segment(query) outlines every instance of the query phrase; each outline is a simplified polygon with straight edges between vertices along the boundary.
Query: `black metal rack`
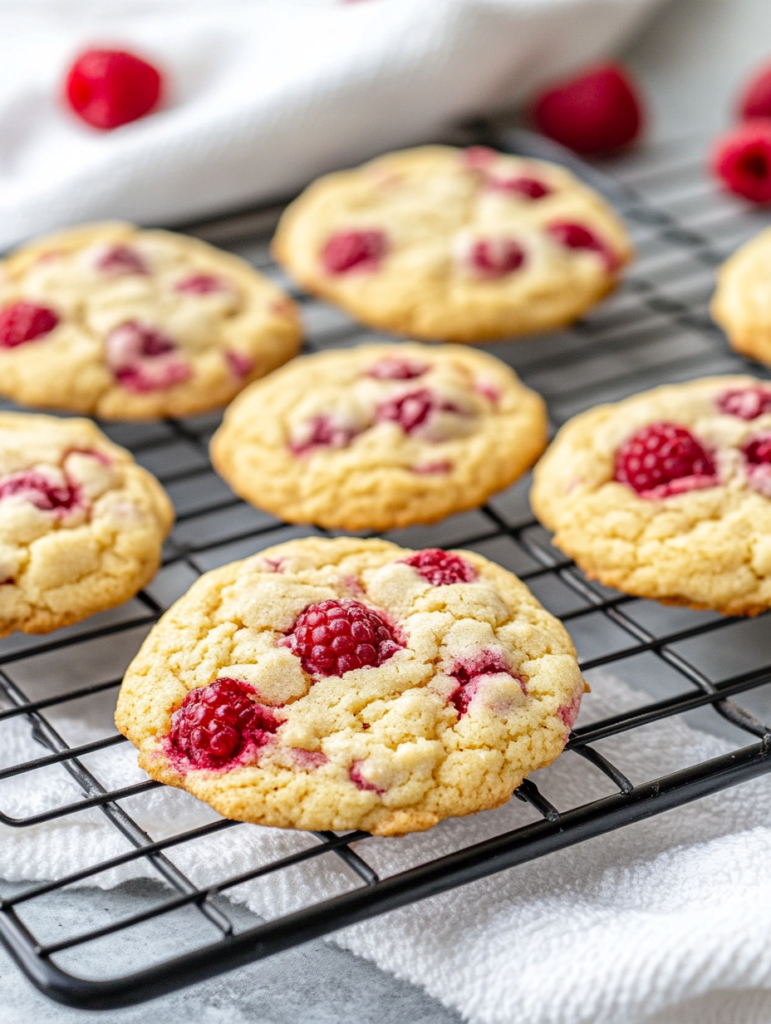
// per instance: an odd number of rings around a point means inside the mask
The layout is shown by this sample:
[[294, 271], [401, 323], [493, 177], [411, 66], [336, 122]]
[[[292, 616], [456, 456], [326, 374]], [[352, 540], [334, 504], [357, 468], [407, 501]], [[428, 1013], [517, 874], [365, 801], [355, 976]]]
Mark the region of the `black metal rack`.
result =
[[[514, 795], [534, 809], [539, 820], [383, 879], [366, 861], [369, 846], [382, 841], [363, 833], [315, 833], [313, 845], [200, 890], [174, 863], [169, 852], [222, 830], [247, 827], [223, 819], [157, 840], [142, 829], [125, 805], [158, 787], [152, 780], [110, 788], [88, 764], [89, 755], [125, 741], [106, 723], [103, 738], [85, 743], [68, 742], [55, 721], [57, 711], [93, 700], [113, 703], [123, 667], [156, 617], [203, 571], [293, 536], [317, 532], [287, 526], [241, 503], [211, 471], [206, 444], [220, 417], [213, 415], [156, 424], [105, 424], [106, 431], [160, 477], [174, 498], [178, 517], [158, 578], [127, 606], [46, 638], [12, 637], [0, 642], [0, 728], [28, 729], [41, 746], [41, 756], [0, 768], [0, 808], [3, 781], [23, 775], [32, 795], [39, 772], [65, 770], [83, 796], [17, 818], [0, 811], [1, 825], [21, 830], [97, 808], [128, 843], [127, 851], [63, 877], [20, 887], [0, 901], [0, 939], [39, 990], [71, 1007], [106, 1008], [136, 1003], [280, 951], [345, 926], [652, 816], [771, 770], [771, 727], [760, 721], [769, 703], [762, 689], [771, 679], [766, 620], [741, 621], [652, 605], [588, 582], [572, 564], [560, 556], [526, 507], [526, 485], [519, 485], [476, 512], [450, 518], [430, 531], [430, 543], [479, 549], [516, 571], [576, 635], [584, 670], [610, 665], [618, 676], [650, 691], [644, 705], [574, 730], [568, 747], [608, 779], [615, 792], [599, 800], [557, 808], [528, 779]], [[572, 329], [551, 337], [490, 347], [547, 398], [555, 425], [587, 406], [669, 380], [746, 369], [706, 313], [713, 269], [737, 243], [761, 225], [700, 179], [692, 142], [616, 166], [619, 177], [609, 178], [535, 136], [511, 131], [491, 141], [517, 152], [561, 160], [609, 196], [633, 230], [639, 256], [620, 292]], [[37, 940], [29, 909], [67, 887], [87, 884], [96, 874], [142, 861], [166, 886], [165, 895], [149, 905], [54, 941]], [[734, 751], [661, 777], [634, 783], [597, 748], [603, 739], [653, 725], [669, 717], [699, 713], [702, 725], [734, 740]], [[239, 931], [220, 896], [250, 879], [268, 877], [328, 853], [340, 858], [357, 882], [355, 889]], [[297, 293], [270, 261], [267, 244], [279, 207], [194, 227], [190, 231], [240, 253], [287, 285], [304, 305], [309, 350], [357, 344], [373, 335], [335, 309]], [[87, 967], [89, 943], [102, 939], [125, 943], [133, 928], [186, 908], [201, 918], [201, 940], [182, 954], [122, 976], [99, 977]], [[425, 546], [429, 534], [419, 528], [393, 535], [408, 545]], [[56, 962], [75, 949], [85, 954], [78, 973]], [[71, 664], [82, 668], [85, 685], [71, 686]]]

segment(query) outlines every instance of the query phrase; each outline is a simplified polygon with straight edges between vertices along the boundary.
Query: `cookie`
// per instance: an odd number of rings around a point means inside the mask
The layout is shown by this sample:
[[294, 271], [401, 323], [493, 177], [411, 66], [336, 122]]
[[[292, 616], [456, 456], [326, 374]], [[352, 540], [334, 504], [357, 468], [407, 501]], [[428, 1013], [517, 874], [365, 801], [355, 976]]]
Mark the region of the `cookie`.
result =
[[224, 423], [211, 442], [211, 456], [216, 469], [240, 496], [288, 521], [317, 524], [328, 528], [384, 530], [416, 523], [432, 523], [452, 513], [478, 506], [529, 468], [545, 447], [547, 424], [544, 402], [521, 383], [513, 371], [493, 357], [462, 346], [372, 345], [302, 357], [246, 390], [226, 412]]
[[712, 317], [725, 331], [732, 347], [741, 354], [771, 365], [771, 281], [768, 270], [771, 259], [771, 229], [767, 229], [746, 243], [719, 268], [717, 279], [717, 286], [711, 305]]
[[771, 384], [743, 376], [727, 376], [660, 387], [614, 404], [597, 407], [567, 422], [536, 468], [531, 500], [538, 518], [555, 533], [553, 542], [593, 578], [630, 594], [699, 609], [712, 609], [730, 615], [754, 615], [771, 606]]
[[584, 686], [569, 635], [515, 576], [473, 552], [411, 551], [380, 540], [310, 538], [286, 543], [205, 574], [157, 623], [127, 671], [119, 698], [115, 723], [140, 750], [139, 763], [154, 779], [186, 789], [229, 818], [273, 826], [318, 830], [363, 829], [382, 836], [425, 830], [448, 816], [466, 815], [503, 804], [528, 773], [551, 762], [563, 748], [578, 711]]
[[17, 630], [29, 633], [46, 633], [127, 601], [152, 579], [159, 565], [162, 543], [173, 522], [173, 508], [161, 485], [124, 450], [108, 440], [90, 421], [5, 412], [0, 413], [0, 637]]
[[615, 287], [621, 268], [632, 255], [624, 226], [600, 196], [555, 164], [500, 154], [481, 146], [463, 150], [434, 145], [390, 154], [352, 170], [331, 174], [316, 181], [285, 211], [274, 240], [274, 256], [309, 291], [339, 304], [366, 324], [422, 339], [475, 342], [553, 329], [570, 323]]
[[194, 414], [226, 404], [247, 384], [291, 358], [298, 349], [301, 331], [295, 307], [280, 290], [242, 260], [190, 237], [162, 231], [143, 231], [123, 222], [85, 225], [33, 242], [0, 264], [0, 393], [29, 406], [65, 409], [112, 419], [143, 419]]

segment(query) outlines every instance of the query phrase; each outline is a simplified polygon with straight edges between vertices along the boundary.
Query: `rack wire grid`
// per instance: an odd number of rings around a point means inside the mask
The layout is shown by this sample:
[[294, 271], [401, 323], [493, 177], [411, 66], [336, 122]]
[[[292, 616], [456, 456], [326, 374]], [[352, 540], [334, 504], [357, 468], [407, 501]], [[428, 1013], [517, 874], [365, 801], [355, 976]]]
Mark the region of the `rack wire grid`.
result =
[[[101, 813], [125, 840], [125, 853], [44, 883], [7, 885], [0, 906], [0, 938], [37, 988], [65, 1005], [103, 1009], [140, 1002], [371, 917], [639, 821], [771, 770], [771, 728], [760, 719], [771, 707], [771, 640], [766, 619], [738, 620], [638, 600], [592, 583], [555, 549], [528, 509], [525, 480], [481, 509], [388, 536], [408, 546], [471, 547], [518, 573], [543, 603], [569, 626], [585, 671], [605, 666], [646, 695], [641, 706], [574, 729], [567, 747], [605, 777], [608, 795], [576, 805], [547, 800], [531, 778], [513, 794], [533, 810], [528, 824], [382, 878], [367, 861], [370, 846], [385, 841], [361, 832], [315, 834], [302, 850], [200, 889], [174, 864], [174, 851], [219, 830], [251, 827], [223, 820], [156, 839], [138, 824], [130, 808], [160, 784], [150, 781], [110, 788], [89, 765], [89, 755], [124, 741], [110, 720], [122, 673], [155, 619], [203, 572], [289, 538], [321, 531], [288, 526], [238, 500], [211, 470], [206, 445], [221, 416], [215, 414], [158, 423], [101, 425], [164, 482], [176, 505], [177, 519], [158, 577], [123, 607], [44, 638], [16, 635], [0, 642], [0, 729], [28, 730], [41, 747], [40, 756], [0, 768], [0, 809], [4, 782], [22, 775], [30, 795], [30, 813], [16, 818], [0, 811], [0, 830], [26, 830], [85, 813]], [[557, 159], [606, 194], [629, 224], [639, 255], [616, 294], [571, 329], [550, 336], [489, 346], [547, 399], [554, 427], [584, 408], [661, 383], [747, 368], [708, 317], [715, 265], [766, 221], [715, 190], [703, 177], [700, 139], [654, 149], [612, 164], [613, 179], [529, 133], [477, 126], [473, 137], [516, 153]], [[192, 227], [190, 232], [240, 254], [286, 287], [302, 303], [309, 350], [355, 345], [374, 336], [340, 311], [299, 292], [270, 260], [268, 240], [281, 209], [277, 206]], [[731, 752], [660, 777], [631, 780], [602, 753], [603, 740], [625, 732], [630, 744], [644, 743], [647, 729], [674, 715], [731, 740]], [[347, 891], [272, 920], [239, 920], [236, 906], [221, 897], [258, 876], [276, 883], [291, 866], [325, 855], [340, 858], [356, 884]], [[92, 927], [76, 916], [54, 936], [39, 936], [42, 904], [74, 886], [87, 885], [102, 872], [141, 861], [164, 884], [149, 901], [113, 912]], [[115, 976], [103, 967], [104, 941], [113, 944], [110, 962], [132, 967], [144, 926], [183, 910], [192, 918], [183, 952]], [[66, 741], [60, 721], [95, 699], [104, 705], [104, 736], [86, 744]], [[80, 794], [40, 810], [33, 799], [39, 772], [65, 772]]]

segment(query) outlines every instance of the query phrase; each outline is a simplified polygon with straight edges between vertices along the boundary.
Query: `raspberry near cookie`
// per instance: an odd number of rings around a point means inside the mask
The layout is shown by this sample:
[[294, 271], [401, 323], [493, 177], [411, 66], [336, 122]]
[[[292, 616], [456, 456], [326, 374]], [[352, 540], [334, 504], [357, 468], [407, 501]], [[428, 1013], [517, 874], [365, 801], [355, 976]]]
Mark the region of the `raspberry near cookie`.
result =
[[771, 606], [771, 384], [751, 377], [733, 376], [709, 378], [661, 387], [614, 404], [597, 407], [574, 418], [564, 426], [536, 468], [531, 500], [538, 518], [555, 533], [554, 542], [592, 578], [637, 596], [735, 615], [755, 615]]
[[384, 530], [421, 522], [434, 522], [454, 512], [476, 507], [526, 471], [545, 448], [547, 424], [544, 404], [507, 366], [491, 356], [462, 346], [368, 345], [302, 357], [246, 391], [227, 411], [223, 425], [212, 440], [211, 453], [215, 467], [241, 497], [289, 521], [316, 524], [329, 528]]
[[128, 452], [112, 443], [88, 420], [0, 412], [0, 637], [17, 630], [43, 634], [124, 602], [151, 580], [159, 566], [162, 543], [174, 520], [171, 504], [157, 480], [136, 464]]
[[74, 228], [39, 240], [17, 251], [0, 266], [0, 393], [30, 406], [65, 409], [115, 419], [142, 419], [193, 414], [226, 404], [247, 384], [269, 372], [296, 354], [300, 340], [300, 324], [295, 308], [281, 291], [241, 259], [192, 238], [161, 231], [143, 231], [124, 223], [102, 223]]
[[502, 805], [527, 774], [550, 763], [564, 749], [585, 688], [568, 634], [515, 576], [473, 552], [411, 551], [380, 540], [310, 538], [283, 544], [206, 574], [157, 623], [125, 675], [116, 712], [117, 727], [140, 749], [139, 763], [154, 779], [186, 789], [227, 817], [271, 826], [318, 830], [361, 828], [376, 834], [395, 835], [427, 829], [443, 819]]
[[433, 146], [388, 154], [355, 169], [328, 175], [315, 182], [284, 212], [273, 244], [276, 257], [306, 289], [338, 303], [365, 323], [421, 339], [475, 342], [546, 330], [568, 324], [615, 287], [621, 268], [632, 255], [625, 228], [600, 196], [556, 164], [506, 155], [478, 145], [464, 150]]

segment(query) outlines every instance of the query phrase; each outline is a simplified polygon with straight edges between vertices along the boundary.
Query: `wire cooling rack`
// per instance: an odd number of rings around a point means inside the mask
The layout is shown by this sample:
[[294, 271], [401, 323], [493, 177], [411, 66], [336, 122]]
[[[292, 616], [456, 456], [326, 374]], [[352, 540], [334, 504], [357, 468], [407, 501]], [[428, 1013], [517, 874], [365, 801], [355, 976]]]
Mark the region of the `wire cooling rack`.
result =
[[[40, 757], [0, 769], [0, 809], [5, 781], [22, 775], [30, 796], [27, 816], [0, 815], [6, 835], [97, 810], [124, 839], [126, 852], [78, 872], [43, 883], [7, 886], [0, 907], [0, 938], [36, 987], [58, 1001], [82, 1008], [107, 1008], [136, 1003], [266, 956], [353, 923], [611, 831], [771, 770], [771, 728], [761, 720], [771, 709], [771, 640], [766, 619], [734, 620], [634, 599], [590, 582], [555, 550], [527, 507], [525, 482], [498, 496], [484, 508], [447, 519], [437, 526], [399, 531], [388, 536], [408, 546], [472, 547], [518, 573], [548, 608], [567, 622], [586, 671], [603, 666], [647, 695], [639, 707], [575, 729], [568, 747], [604, 776], [611, 795], [576, 805], [548, 801], [530, 779], [514, 795], [532, 807], [532, 823], [388, 877], [379, 877], [366, 858], [376, 839], [364, 833], [318, 833], [304, 850], [199, 890], [174, 863], [173, 852], [219, 830], [250, 827], [222, 820], [157, 840], [140, 827], [130, 809], [159, 784], [151, 781], [110, 789], [89, 762], [89, 755], [124, 741], [114, 730], [110, 717], [122, 673], [152, 623], [202, 572], [291, 537], [320, 532], [287, 526], [239, 501], [211, 470], [206, 447], [219, 415], [151, 424], [105, 424], [106, 431], [163, 480], [175, 503], [178, 519], [157, 578], [142, 594], [122, 607], [45, 638], [14, 636], [0, 642], [0, 730], [29, 730], [40, 745]], [[761, 217], [718, 195], [701, 176], [697, 140], [648, 152], [615, 165], [612, 179], [532, 135], [510, 131], [492, 141], [516, 152], [561, 160], [608, 195], [630, 225], [639, 256], [617, 294], [570, 330], [544, 338], [489, 346], [547, 399], [554, 426], [583, 408], [667, 381], [746, 368], [707, 316], [714, 268], [735, 246], [764, 225]], [[293, 292], [302, 304], [310, 350], [353, 345], [374, 337], [340, 311], [297, 292], [270, 260], [268, 245], [279, 207], [193, 227], [192, 232], [246, 257]], [[356, 887], [280, 918], [238, 928], [236, 907], [220, 897], [257, 876], [275, 881], [294, 865], [325, 855], [341, 858]], [[658, 778], [631, 780], [602, 753], [603, 740], [624, 732], [630, 744], [647, 742], [645, 730], [674, 715], [731, 740], [731, 752]], [[45, 902], [105, 871], [141, 861], [164, 885], [155, 896], [93, 922], [67, 919], [53, 936], [43, 925]], [[132, 953], [142, 942], [142, 928], [184, 910], [188, 915], [185, 950], [132, 969]], [[90, 703], [102, 703], [104, 737], [86, 744], [68, 741], [62, 725]], [[33, 799], [42, 772], [66, 772], [81, 795], [41, 809]], [[110, 941], [116, 974], [104, 969], [104, 941]]]

